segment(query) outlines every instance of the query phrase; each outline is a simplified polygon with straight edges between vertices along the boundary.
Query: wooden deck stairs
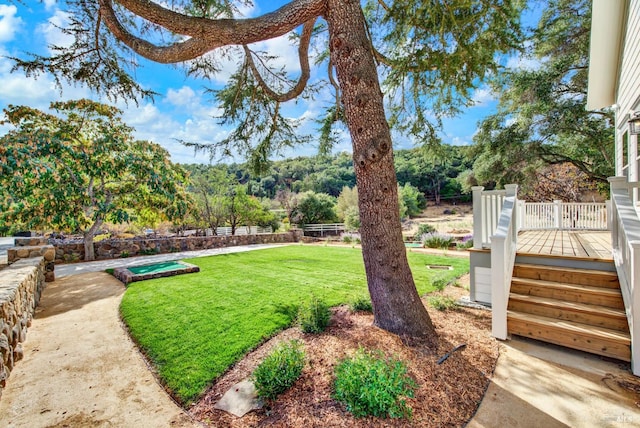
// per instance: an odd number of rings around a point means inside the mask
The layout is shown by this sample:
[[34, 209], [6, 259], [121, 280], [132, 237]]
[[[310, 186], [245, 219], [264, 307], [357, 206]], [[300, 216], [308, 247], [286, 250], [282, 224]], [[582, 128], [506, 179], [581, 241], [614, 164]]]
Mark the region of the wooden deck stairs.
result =
[[618, 279], [615, 272], [591, 269], [550, 266], [515, 262], [507, 315], [507, 327], [509, 334], [518, 335], [625, 361], [630, 361], [630, 336]]

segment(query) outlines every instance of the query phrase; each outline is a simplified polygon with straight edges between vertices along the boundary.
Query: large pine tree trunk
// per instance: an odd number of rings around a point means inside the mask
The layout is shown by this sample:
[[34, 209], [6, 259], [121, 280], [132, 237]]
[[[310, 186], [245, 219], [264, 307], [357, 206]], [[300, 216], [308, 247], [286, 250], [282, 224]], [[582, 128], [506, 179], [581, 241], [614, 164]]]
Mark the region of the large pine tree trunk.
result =
[[329, 29], [331, 59], [336, 68], [346, 119], [352, 140], [354, 164], [358, 189], [361, 224], [362, 249], [369, 290], [374, 310], [374, 322], [379, 327], [402, 336], [417, 340], [434, 350], [437, 340], [436, 333], [425, 308], [417, 292], [407, 259], [401, 232], [396, 179], [393, 158], [391, 135], [385, 115], [381, 90], [366, 31], [365, 23], [359, 0], [328, 0], [326, 19]]

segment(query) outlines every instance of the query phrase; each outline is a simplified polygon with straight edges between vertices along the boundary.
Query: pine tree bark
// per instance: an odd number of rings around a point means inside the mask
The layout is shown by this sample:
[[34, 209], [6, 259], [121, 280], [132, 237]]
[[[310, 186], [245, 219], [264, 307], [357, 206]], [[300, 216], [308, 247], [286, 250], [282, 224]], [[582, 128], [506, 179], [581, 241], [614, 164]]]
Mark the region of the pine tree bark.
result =
[[368, 285], [374, 311], [374, 322], [378, 327], [412, 340], [418, 340], [429, 349], [435, 349], [437, 338], [432, 322], [417, 292], [409, 266], [402, 237], [398, 203], [397, 184], [394, 165], [391, 136], [383, 105], [383, 98], [359, 0], [327, 0], [326, 18], [329, 28], [329, 43], [331, 59], [335, 67], [342, 95], [343, 108], [352, 141], [354, 165], [358, 190], [361, 225], [362, 250]]

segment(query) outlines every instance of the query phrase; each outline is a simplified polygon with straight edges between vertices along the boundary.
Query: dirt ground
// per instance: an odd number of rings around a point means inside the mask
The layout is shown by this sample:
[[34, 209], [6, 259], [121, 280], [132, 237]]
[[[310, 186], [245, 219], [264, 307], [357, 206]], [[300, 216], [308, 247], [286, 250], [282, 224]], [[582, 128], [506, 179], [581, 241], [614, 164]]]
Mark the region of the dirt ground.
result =
[[444, 203], [438, 206], [431, 204], [419, 215], [403, 222], [403, 234], [411, 236], [416, 232], [419, 225], [423, 223], [428, 223], [435, 227], [439, 233], [447, 234], [459, 237], [470, 235], [473, 233], [473, 221], [472, 206], [470, 203], [466, 204], [450, 204]]
[[119, 320], [118, 309], [125, 288], [121, 283], [106, 273], [89, 273], [66, 277], [49, 284], [45, 290], [24, 344], [24, 359], [17, 363], [9, 378], [0, 400], [0, 427], [189, 427], [198, 426], [163, 390], [128, 336]]

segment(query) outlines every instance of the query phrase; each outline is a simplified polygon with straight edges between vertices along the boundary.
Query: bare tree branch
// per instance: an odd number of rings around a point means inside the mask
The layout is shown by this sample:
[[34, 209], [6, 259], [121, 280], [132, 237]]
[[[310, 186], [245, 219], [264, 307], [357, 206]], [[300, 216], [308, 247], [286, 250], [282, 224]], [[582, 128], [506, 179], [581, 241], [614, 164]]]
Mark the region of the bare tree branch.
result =
[[192, 37], [185, 41], [166, 46], [157, 46], [132, 34], [124, 28], [114, 11], [112, 0], [99, 0], [105, 24], [117, 38], [137, 53], [151, 60], [163, 63], [171, 63], [180, 62], [196, 58], [211, 50], [228, 45], [244, 45], [277, 37], [287, 33], [301, 24], [320, 16], [324, 12], [326, 0], [294, 0], [275, 11], [257, 18], [245, 19], [211, 19], [188, 16], [163, 7], [149, 0], [121, 0], [117, 2], [133, 13], [151, 22], [177, 34], [186, 35]]
[[301, 75], [295, 86], [291, 88], [288, 92], [280, 94], [271, 89], [261, 76], [253, 60], [252, 53], [247, 46], [243, 46], [248, 64], [257, 82], [269, 97], [278, 102], [285, 102], [293, 99], [300, 95], [304, 89], [310, 77], [309, 54], [309, 50], [310, 40], [316, 18], [304, 23], [299, 44], [298, 54], [301, 71]]

